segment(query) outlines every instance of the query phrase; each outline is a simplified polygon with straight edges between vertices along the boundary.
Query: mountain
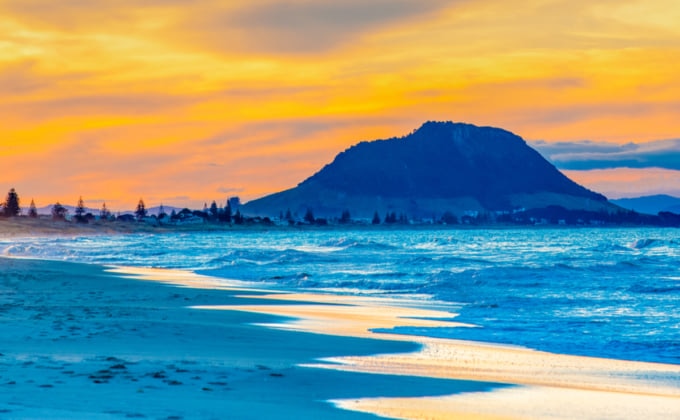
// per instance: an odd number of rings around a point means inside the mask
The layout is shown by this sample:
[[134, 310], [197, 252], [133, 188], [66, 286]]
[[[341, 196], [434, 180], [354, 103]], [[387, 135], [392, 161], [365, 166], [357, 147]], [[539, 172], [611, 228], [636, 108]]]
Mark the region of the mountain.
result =
[[632, 210], [641, 213], [655, 215], [663, 211], [676, 213], [680, 214], [680, 198], [667, 195], [652, 195], [633, 198], [626, 198], [610, 200], [613, 203], [625, 209]]
[[573, 209], [597, 210], [613, 207], [604, 196], [586, 189], [567, 178], [520, 137], [503, 129], [448, 122], [427, 122], [406, 137], [358, 143], [336, 156], [334, 161], [294, 188], [251, 201], [244, 206], [244, 213], [258, 215], [277, 215], [288, 210], [302, 215], [310, 207], [317, 216], [338, 216], [343, 209], [349, 210], [353, 217], [371, 217], [375, 211], [382, 213], [388, 211], [402, 212], [411, 217], [432, 217], [447, 211], [459, 214], [469, 211], [506, 210], [520, 208], [534, 208], [557, 205]]

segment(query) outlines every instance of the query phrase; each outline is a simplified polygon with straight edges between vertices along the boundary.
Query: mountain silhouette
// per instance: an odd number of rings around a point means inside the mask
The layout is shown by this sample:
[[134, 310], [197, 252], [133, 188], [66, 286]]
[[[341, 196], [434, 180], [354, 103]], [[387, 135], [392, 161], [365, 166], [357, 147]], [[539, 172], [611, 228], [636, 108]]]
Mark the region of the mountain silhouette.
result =
[[376, 211], [398, 211], [413, 217], [433, 216], [444, 211], [459, 213], [467, 211], [509, 210], [519, 208], [533, 208], [554, 205], [577, 209], [599, 210], [609, 205], [606, 198], [579, 185], [568, 178], [518, 136], [502, 129], [449, 122], [427, 122], [406, 137], [358, 143], [335, 157], [334, 161], [294, 188], [246, 203], [245, 209], [248, 213], [276, 215], [287, 210], [302, 212], [311, 207], [316, 215], [336, 216], [344, 209], [350, 210], [353, 216], [368, 217]]
[[655, 215], [661, 212], [671, 212], [680, 214], [680, 198], [662, 194], [658, 195], [654, 195], [631, 198], [623, 198], [611, 200], [611, 202], [625, 209], [632, 210], [641, 213]]

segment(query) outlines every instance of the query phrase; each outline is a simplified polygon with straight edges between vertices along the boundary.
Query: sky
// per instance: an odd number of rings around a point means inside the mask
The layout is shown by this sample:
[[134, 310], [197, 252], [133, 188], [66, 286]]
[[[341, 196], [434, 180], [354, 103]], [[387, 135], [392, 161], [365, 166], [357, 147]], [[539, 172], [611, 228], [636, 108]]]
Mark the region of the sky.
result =
[[0, 189], [16, 188], [25, 206], [33, 198], [39, 207], [58, 201], [74, 205], [81, 195], [88, 206], [99, 207], [104, 200], [113, 211], [132, 208], [141, 197], [149, 207], [162, 203], [195, 208], [215, 200], [221, 204], [230, 196], [239, 196], [244, 201], [292, 187], [320, 169], [338, 153], [359, 141], [404, 136], [428, 120], [447, 120], [505, 128], [525, 138], [571, 178], [611, 198], [658, 193], [680, 194], [680, 4], [675, 0], [451, 0], [345, 0], [341, 1], [279, 0], [224, 1], [218, 0], [0, 0]]

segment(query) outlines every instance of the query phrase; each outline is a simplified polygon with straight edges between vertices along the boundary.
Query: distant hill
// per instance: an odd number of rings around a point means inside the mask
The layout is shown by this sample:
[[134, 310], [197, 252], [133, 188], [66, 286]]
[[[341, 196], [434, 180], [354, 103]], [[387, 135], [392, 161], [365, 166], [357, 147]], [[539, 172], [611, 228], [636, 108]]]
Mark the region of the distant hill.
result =
[[626, 198], [610, 200], [613, 203], [625, 209], [632, 210], [641, 213], [655, 215], [663, 211], [676, 213], [680, 214], [680, 198], [667, 195], [652, 195], [633, 198]]
[[427, 122], [418, 129], [405, 137], [359, 143], [336, 156], [335, 160], [296, 187], [246, 203], [244, 210], [245, 214], [274, 216], [289, 209], [295, 213], [302, 214], [310, 207], [317, 216], [338, 216], [343, 209], [349, 210], [353, 217], [371, 217], [376, 210], [382, 215], [387, 211], [402, 212], [411, 217], [436, 217], [446, 210], [460, 215], [467, 211], [504, 210], [519, 208], [534, 208], [557, 205], [572, 209], [597, 210], [614, 207], [600, 194], [591, 191], [571, 181], [517, 135], [501, 129], [448, 122]]
[[[41, 215], [51, 215], [53, 205], [47, 205], [47, 206], [36, 208], [37, 212]], [[100, 216], [101, 208], [97, 208], [85, 207], [85, 213], [91, 213], [96, 216]], [[177, 213], [182, 210], [182, 208], [170, 206], [163, 206], [163, 209], [166, 214], [170, 214], [174, 209]], [[147, 208], [148, 215], [157, 215], [160, 211], [160, 205], [155, 207]], [[68, 215], [75, 215], [75, 206], [69, 205], [63, 205], [68, 211]], [[129, 210], [125, 211], [112, 211], [113, 215], [126, 214], [134, 214], [134, 210]], [[27, 206], [22, 209], [25, 215], [28, 210]]]
[[[38, 214], [43, 215], [51, 215], [53, 204], [45, 206], [36, 208]], [[100, 215], [100, 209], [96, 209], [88, 207], [85, 207], [85, 213], [91, 213], [95, 215]], [[67, 209], [69, 215], [74, 215], [76, 206], [66, 205], [61, 204]], [[24, 206], [22, 210], [25, 215], [28, 211], [28, 206]]]

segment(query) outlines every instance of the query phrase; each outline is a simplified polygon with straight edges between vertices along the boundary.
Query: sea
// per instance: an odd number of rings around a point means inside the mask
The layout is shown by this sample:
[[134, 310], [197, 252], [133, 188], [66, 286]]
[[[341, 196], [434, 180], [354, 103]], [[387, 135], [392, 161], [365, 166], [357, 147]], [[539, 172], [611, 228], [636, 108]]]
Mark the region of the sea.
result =
[[108, 265], [184, 269], [219, 278], [228, 286], [237, 281], [263, 289], [387, 297], [404, 304], [449, 310], [456, 321], [470, 324], [474, 327], [396, 328], [395, 333], [460, 339], [521, 346], [550, 352], [620, 359], [680, 364], [680, 230], [649, 228], [585, 228], [444, 229], [440, 228], [368, 229], [357, 228], [296, 230], [292, 229], [181, 233], [112, 235], [14, 239], [0, 238], [0, 252], [5, 255]]

